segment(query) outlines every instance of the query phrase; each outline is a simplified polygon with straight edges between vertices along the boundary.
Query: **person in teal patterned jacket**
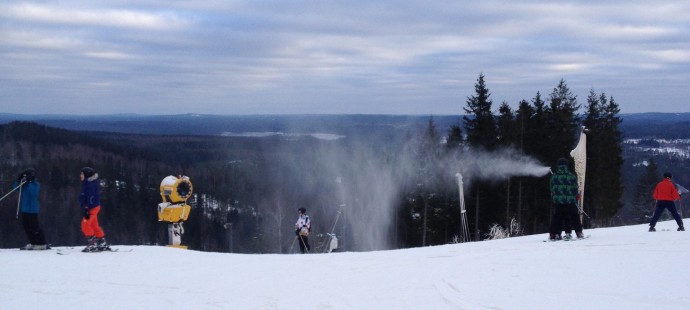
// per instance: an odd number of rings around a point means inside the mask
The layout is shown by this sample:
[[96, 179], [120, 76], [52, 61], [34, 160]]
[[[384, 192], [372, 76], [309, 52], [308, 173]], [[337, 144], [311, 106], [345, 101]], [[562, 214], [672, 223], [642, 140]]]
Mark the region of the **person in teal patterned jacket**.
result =
[[564, 158], [560, 158], [557, 163], [558, 167], [556, 171], [550, 178], [550, 188], [553, 205], [551, 222], [549, 231], [550, 235], [550, 240], [557, 240], [561, 239], [561, 233], [564, 229], [566, 233], [565, 239], [572, 239], [571, 233], [574, 227], [578, 238], [583, 238], [582, 229], [582, 224], [580, 223], [577, 205], [578, 187], [576, 175], [571, 172], [568, 168], [568, 161]]

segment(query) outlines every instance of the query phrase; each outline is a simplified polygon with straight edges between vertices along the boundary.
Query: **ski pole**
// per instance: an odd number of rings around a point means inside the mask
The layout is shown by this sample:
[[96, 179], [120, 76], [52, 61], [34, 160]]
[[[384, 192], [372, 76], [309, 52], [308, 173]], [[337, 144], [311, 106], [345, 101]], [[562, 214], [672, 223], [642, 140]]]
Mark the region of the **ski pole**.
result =
[[21, 186], [27, 182], [24, 180], [22, 180], [20, 184], [2, 197], [0, 199], [1, 202], [4, 199], [12, 193], [18, 189], [20, 189]]
[[16, 219], [18, 219], [19, 213], [20, 208], [21, 200], [22, 187], [20, 185], [19, 189], [19, 193], [17, 201], [17, 206]]
[[299, 238], [307, 254], [308, 253], [311, 251], [307, 248], [306, 244], [303, 239], [301, 235], [299, 235]]
[[294, 236], [296, 237], [294, 238], [292, 243], [291, 244], [289, 251], [289, 253], [292, 253], [292, 251], [294, 247], [295, 241], [297, 240], [298, 236]]

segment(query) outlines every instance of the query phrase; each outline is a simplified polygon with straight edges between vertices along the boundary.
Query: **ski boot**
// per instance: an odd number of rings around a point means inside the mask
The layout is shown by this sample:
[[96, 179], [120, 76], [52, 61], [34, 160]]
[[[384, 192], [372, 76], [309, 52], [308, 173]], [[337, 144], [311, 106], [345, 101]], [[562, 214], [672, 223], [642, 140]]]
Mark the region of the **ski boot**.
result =
[[684, 226], [679, 226], [677, 230], [678, 231], [684, 231]]
[[550, 234], [549, 240], [552, 241], [556, 241], [561, 240], [561, 236], [559, 235], [554, 234]]
[[87, 237], [87, 246], [81, 251], [84, 252], [95, 252], [97, 251], [96, 242], [96, 238], [93, 236], [89, 237]]
[[46, 244], [42, 244], [44, 245], [35, 245], [33, 246], [33, 250], [45, 250], [49, 249], [48, 245]]
[[576, 235], [577, 239], [584, 239], [584, 234], [581, 232], [576, 232]]
[[97, 251], [105, 251], [110, 250], [110, 248], [106, 241], [104, 237], [102, 238], [98, 238], [96, 242], [96, 247]]
[[572, 236], [571, 233], [566, 233], [564, 237], [563, 238], [564, 241], [568, 241], [572, 240]]
[[656, 231], [655, 227], [651, 226], [650, 225], [649, 232], [655, 232]]

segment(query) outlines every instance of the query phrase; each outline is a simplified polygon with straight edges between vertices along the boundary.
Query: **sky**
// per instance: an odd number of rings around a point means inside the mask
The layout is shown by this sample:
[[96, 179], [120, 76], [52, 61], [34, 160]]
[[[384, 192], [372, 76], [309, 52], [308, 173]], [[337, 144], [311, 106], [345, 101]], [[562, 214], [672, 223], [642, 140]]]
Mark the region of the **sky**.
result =
[[601, 1], [431, 1], [161, 1], [145, 0], [63, 1], [1, 1], [0, 6], [0, 113], [39, 114], [173, 114], [190, 113], [231, 115], [252, 114], [350, 114], [461, 115], [479, 75], [484, 74], [495, 111], [503, 101], [515, 108], [520, 100], [531, 100], [538, 92], [547, 97], [562, 78], [583, 106], [591, 90], [614, 98], [623, 113], [658, 112], [690, 112], [690, 2], [686, 0], [657, 1], [623, 0]]
[[319, 254], [239, 254], [202, 252], [159, 246], [117, 246], [121, 252], [81, 253], [80, 248], [59, 247], [66, 255], [56, 255], [57, 249], [45, 251], [21, 251], [17, 249], [0, 249], [0, 306], [4, 309], [94, 309], [205, 309], [358, 309], [430, 309], [441, 310], [450, 309], [579, 310], [583, 309], [672, 310], [690, 309], [690, 297], [687, 283], [690, 252], [690, 233], [677, 231], [674, 220], [657, 223], [658, 232], [648, 233], [646, 225], [584, 230], [590, 237], [584, 240], [545, 242], [546, 234], [487, 241], [400, 250]]

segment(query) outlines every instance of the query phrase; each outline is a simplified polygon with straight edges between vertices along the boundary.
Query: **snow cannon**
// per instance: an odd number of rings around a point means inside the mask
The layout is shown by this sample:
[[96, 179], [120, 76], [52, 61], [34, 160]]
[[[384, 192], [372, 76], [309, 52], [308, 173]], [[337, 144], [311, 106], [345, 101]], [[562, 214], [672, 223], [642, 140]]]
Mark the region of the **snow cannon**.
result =
[[164, 221], [169, 223], [168, 230], [170, 246], [182, 248], [187, 248], [181, 245], [181, 237], [184, 232], [182, 224], [188, 217], [192, 208], [187, 204], [187, 200], [192, 196], [193, 190], [193, 186], [188, 176], [182, 176], [176, 177], [171, 175], [164, 178], [160, 185], [160, 194], [163, 201], [158, 204], [158, 217], [159, 221]]
[[178, 178], [174, 176], [168, 176], [161, 181], [160, 192], [163, 202], [158, 205], [158, 215], [159, 221], [163, 221], [175, 223], [187, 220], [191, 207], [186, 204], [187, 199], [191, 197], [193, 191], [193, 187], [188, 177], [184, 176]]

